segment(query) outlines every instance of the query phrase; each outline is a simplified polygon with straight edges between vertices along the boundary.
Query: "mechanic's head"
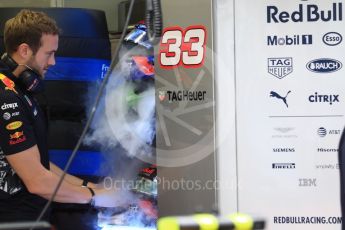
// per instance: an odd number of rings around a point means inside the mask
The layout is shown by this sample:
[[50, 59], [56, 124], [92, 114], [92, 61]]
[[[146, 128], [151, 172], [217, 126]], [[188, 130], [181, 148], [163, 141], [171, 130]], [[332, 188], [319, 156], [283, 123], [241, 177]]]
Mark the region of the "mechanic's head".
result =
[[10, 56], [20, 65], [26, 65], [35, 70], [43, 77], [49, 66], [55, 65], [55, 53], [58, 48], [58, 39], [60, 31], [55, 21], [42, 12], [37, 12], [25, 9], [20, 11], [15, 17], [10, 19], [5, 23], [4, 34], [4, 39], [5, 49], [9, 56]]

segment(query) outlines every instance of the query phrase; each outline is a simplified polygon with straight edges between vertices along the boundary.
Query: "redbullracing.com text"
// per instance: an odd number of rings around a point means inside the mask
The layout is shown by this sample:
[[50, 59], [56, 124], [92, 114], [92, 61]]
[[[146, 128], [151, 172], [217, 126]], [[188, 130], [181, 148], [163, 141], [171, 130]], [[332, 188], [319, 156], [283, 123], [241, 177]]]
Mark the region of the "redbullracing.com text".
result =
[[342, 222], [342, 217], [315, 217], [309, 216], [311, 217], [301, 216], [274, 216], [273, 219], [274, 224], [341, 224]]

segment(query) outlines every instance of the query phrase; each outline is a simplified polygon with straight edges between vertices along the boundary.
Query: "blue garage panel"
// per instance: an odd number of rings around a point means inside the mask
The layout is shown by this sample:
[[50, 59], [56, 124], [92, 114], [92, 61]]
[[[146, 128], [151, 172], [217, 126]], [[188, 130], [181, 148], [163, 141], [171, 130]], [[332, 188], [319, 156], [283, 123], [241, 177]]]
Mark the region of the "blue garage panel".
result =
[[[77, 175], [98, 176], [103, 176], [104, 172], [101, 170], [101, 166], [105, 161], [104, 156], [100, 152], [86, 151], [78, 151], [68, 171], [69, 174]], [[71, 150], [49, 150], [49, 154], [51, 162], [52, 162], [64, 170], [64, 168], [72, 152]]]
[[49, 68], [44, 79], [49, 80], [53, 80], [76, 81], [96, 81], [102, 79], [105, 75], [109, 67], [110, 61], [106, 60], [90, 58], [63, 57], [56, 57], [56, 65]]

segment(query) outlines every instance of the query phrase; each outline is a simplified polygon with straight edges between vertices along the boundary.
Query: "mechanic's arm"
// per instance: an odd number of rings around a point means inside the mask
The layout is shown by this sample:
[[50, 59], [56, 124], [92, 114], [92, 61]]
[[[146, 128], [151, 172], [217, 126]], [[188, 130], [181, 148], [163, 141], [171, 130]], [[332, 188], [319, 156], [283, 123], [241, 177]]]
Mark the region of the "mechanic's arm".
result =
[[[18, 153], [6, 156], [8, 161], [12, 167], [17, 173], [24, 183], [27, 188], [29, 192], [40, 196], [47, 199], [50, 199], [59, 180], [59, 176], [51, 171], [48, 170], [41, 164], [40, 159], [39, 151], [36, 144], [34, 146], [28, 149]], [[89, 203], [92, 197], [92, 195], [89, 189], [85, 187], [78, 186], [68, 183], [64, 181], [58, 191], [54, 201], [58, 202], [69, 203]], [[103, 192], [97, 189], [94, 189], [95, 193]]]
[[[66, 173], [64, 180], [71, 184], [79, 186], [82, 186], [83, 182], [83, 180], [77, 177]], [[63, 173], [63, 170], [61, 169], [57, 166], [54, 163], [50, 162], [50, 171], [54, 173], [55, 174], [60, 177]], [[96, 188], [96, 184], [89, 182], [87, 183], [87, 187], [94, 188]]]

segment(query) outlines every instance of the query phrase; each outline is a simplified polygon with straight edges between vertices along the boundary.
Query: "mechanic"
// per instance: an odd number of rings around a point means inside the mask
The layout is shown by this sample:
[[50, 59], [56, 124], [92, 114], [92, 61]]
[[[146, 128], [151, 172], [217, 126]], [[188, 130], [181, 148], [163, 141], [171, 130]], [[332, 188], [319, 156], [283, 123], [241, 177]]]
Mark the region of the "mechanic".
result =
[[[17, 15], [6, 22], [4, 30], [4, 41], [6, 53], [2, 55], [0, 62], [0, 183], [0, 222], [8, 222], [31, 221], [36, 220], [47, 201], [52, 195], [62, 173], [61, 169], [49, 161], [47, 141], [47, 133], [46, 120], [43, 113], [35, 99], [35, 95], [43, 90], [42, 83], [45, 74], [49, 67], [55, 65], [55, 54], [57, 50], [60, 30], [55, 21], [44, 13], [23, 9]], [[67, 174], [54, 200], [55, 202], [85, 204], [93, 202], [98, 206], [111, 206], [114, 191], [110, 191]], [[42, 220], [49, 221], [49, 211]]]

